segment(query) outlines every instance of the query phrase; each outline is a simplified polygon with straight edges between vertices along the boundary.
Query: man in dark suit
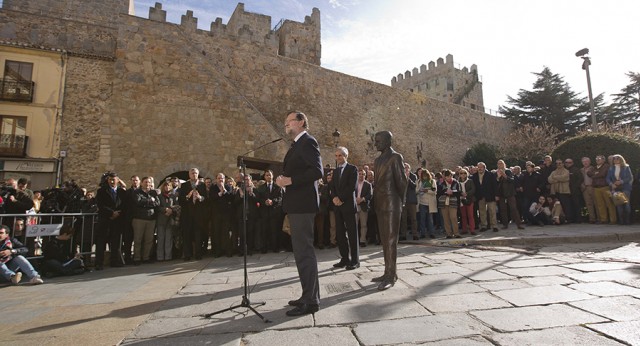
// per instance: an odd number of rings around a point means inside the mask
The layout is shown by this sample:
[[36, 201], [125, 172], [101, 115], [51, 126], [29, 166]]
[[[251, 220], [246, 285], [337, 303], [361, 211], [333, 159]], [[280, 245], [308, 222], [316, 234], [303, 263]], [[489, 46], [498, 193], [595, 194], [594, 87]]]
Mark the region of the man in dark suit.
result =
[[107, 241], [109, 244], [110, 252], [111, 256], [110, 261], [112, 267], [122, 267], [124, 264], [121, 248], [122, 240], [122, 232], [125, 226], [124, 208], [126, 203], [127, 195], [126, 191], [119, 186], [119, 179], [116, 173], [110, 172], [106, 178], [106, 183], [98, 189], [96, 198], [97, 202], [99, 219], [98, 224], [98, 229], [95, 239], [96, 246], [95, 263], [95, 270], [103, 270], [104, 256]]
[[213, 214], [213, 232], [212, 243], [214, 256], [218, 257], [224, 254], [228, 257], [232, 256], [235, 245], [229, 235], [229, 231], [233, 229], [233, 223], [236, 222], [234, 216], [234, 197], [231, 186], [225, 183], [225, 175], [222, 173], [217, 173], [215, 185], [212, 186], [210, 191]]
[[344, 147], [338, 147], [335, 152], [337, 166], [334, 171], [333, 178], [330, 188], [331, 203], [333, 204], [335, 216], [337, 241], [341, 260], [332, 266], [335, 268], [342, 268], [346, 267], [347, 270], [352, 270], [359, 267], [359, 246], [358, 235], [356, 225], [356, 214], [355, 191], [357, 180], [357, 169], [354, 165], [347, 163], [348, 155], [348, 149]]
[[374, 206], [377, 216], [381, 242], [383, 249], [385, 267], [384, 276], [373, 278], [372, 282], [380, 282], [377, 290], [385, 290], [393, 286], [397, 280], [396, 265], [398, 236], [400, 227], [401, 217], [407, 186], [407, 177], [404, 171], [404, 165], [403, 156], [391, 148], [392, 134], [388, 131], [382, 131], [375, 134], [374, 143], [377, 150], [381, 152], [380, 156], [374, 160], [374, 167], [376, 178], [376, 185], [373, 192]]
[[367, 234], [368, 228], [367, 223], [370, 205], [370, 201], [372, 197], [372, 186], [365, 178], [367, 172], [363, 169], [358, 169], [358, 180], [356, 186], [356, 197], [357, 213], [356, 222], [359, 227], [360, 243], [360, 247], [366, 247], [367, 243]]
[[317, 262], [313, 245], [314, 237], [314, 218], [319, 209], [318, 181], [323, 175], [322, 161], [316, 139], [308, 134], [308, 120], [305, 114], [300, 112], [291, 112], [287, 114], [284, 126], [287, 134], [294, 142], [284, 158], [283, 169], [283, 174], [276, 179], [276, 184], [284, 188], [283, 203], [283, 211], [288, 214], [290, 225], [293, 250], [303, 292], [301, 298], [288, 302], [294, 309], [287, 311], [287, 316], [299, 316], [317, 312], [319, 308], [319, 286]]
[[282, 189], [273, 182], [273, 172], [267, 169], [264, 174], [265, 183], [258, 188], [258, 198], [260, 202], [260, 226], [256, 240], [256, 248], [264, 254], [270, 249], [274, 252], [278, 252], [282, 241], [280, 235], [283, 234], [281, 225], [282, 213]]
[[482, 162], [477, 163], [478, 168], [478, 172], [473, 175], [472, 179], [475, 185], [480, 217], [480, 232], [483, 232], [487, 230], [488, 226], [492, 228], [494, 232], [498, 232], [496, 210], [497, 206], [496, 201], [498, 200], [497, 195], [497, 177], [490, 172], [486, 170], [486, 164]]
[[190, 180], [182, 184], [179, 189], [179, 203], [181, 207], [181, 214], [180, 218], [183, 240], [183, 255], [185, 261], [189, 261], [194, 254], [197, 261], [202, 258], [202, 247], [201, 243], [202, 229], [202, 210], [204, 206], [206, 191], [204, 183], [199, 181], [198, 176], [200, 171], [196, 168], [191, 168], [189, 172]]

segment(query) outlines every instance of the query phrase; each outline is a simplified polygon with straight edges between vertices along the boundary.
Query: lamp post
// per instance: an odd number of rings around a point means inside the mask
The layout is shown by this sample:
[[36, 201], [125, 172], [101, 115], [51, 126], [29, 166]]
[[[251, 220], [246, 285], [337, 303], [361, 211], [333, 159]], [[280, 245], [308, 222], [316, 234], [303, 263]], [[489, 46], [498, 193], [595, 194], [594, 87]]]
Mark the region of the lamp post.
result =
[[592, 121], [592, 130], [594, 133], [597, 129], [597, 124], [596, 117], [594, 109], [594, 102], [592, 94], [589, 66], [591, 65], [590, 57], [586, 56], [589, 52], [589, 48], [585, 48], [578, 51], [575, 55], [583, 59], [582, 69], [586, 71], [587, 83], [588, 89], [588, 93], [590, 104], [590, 109]]
[[[339, 143], [339, 138], [341, 134], [338, 130], [337, 127], [334, 132], [332, 134], [333, 139], [335, 148], [337, 148]], [[335, 167], [337, 167], [337, 159], [335, 162]]]

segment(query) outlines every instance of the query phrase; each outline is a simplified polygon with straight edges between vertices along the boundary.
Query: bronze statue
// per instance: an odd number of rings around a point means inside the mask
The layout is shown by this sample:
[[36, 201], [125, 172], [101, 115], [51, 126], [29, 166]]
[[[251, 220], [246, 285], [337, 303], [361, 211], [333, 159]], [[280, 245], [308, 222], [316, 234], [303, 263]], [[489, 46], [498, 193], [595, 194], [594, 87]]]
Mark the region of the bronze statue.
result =
[[375, 211], [377, 215], [378, 225], [384, 257], [385, 269], [383, 276], [372, 279], [373, 282], [380, 282], [377, 290], [385, 290], [393, 286], [397, 279], [396, 269], [397, 247], [401, 216], [407, 185], [407, 178], [404, 171], [404, 163], [403, 156], [395, 151], [391, 146], [392, 134], [388, 131], [382, 131], [375, 134], [375, 148], [382, 153], [374, 162], [374, 169], [376, 180], [373, 195]]

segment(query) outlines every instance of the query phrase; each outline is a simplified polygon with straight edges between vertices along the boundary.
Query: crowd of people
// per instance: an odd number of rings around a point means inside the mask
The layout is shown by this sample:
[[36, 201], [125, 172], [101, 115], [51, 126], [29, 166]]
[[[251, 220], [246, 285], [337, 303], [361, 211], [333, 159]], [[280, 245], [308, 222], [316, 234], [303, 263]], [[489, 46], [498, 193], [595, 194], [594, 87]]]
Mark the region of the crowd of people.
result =
[[[0, 232], [1, 276], [16, 285], [24, 274], [34, 285], [43, 281], [35, 267], [46, 276], [82, 274], [91, 261], [96, 270], [102, 270], [105, 264], [116, 267], [177, 259], [199, 260], [206, 256], [218, 257], [270, 252], [291, 251], [291, 242], [282, 208], [283, 188], [275, 184], [273, 172], [268, 170], [257, 175], [239, 173], [233, 178], [220, 173], [214, 178], [200, 177], [198, 168], [191, 168], [187, 182], [174, 177], [165, 179], [156, 187], [153, 177], [132, 176], [128, 184], [112, 171], [105, 174], [95, 195], [71, 181], [63, 184], [62, 188], [34, 192], [28, 189], [28, 180], [8, 179], [0, 191], [0, 213], [5, 214], [27, 214], [23, 217], [3, 217]], [[500, 159], [493, 170], [488, 170], [486, 163], [432, 172], [422, 167], [414, 171], [405, 163], [405, 174], [408, 182], [400, 229], [400, 240], [415, 240], [438, 237], [442, 231], [445, 238], [459, 238], [463, 235], [509, 228], [510, 224], [522, 230], [527, 225], [540, 226], [587, 222], [591, 223], [629, 225], [632, 221], [632, 191], [634, 175], [622, 155], [597, 155], [593, 165], [589, 157], [582, 157], [578, 167], [571, 158], [554, 160], [548, 155], [537, 164], [527, 162], [523, 171], [519, 166], [509, 167]], [[357, 167], [348, 162], [348, 148], [338, 147], [336, 151], [337, 168], [326, 166], [323, 178], [319, 180], [320, 209], [315, 218], [315, 246], [320, 249], [337, 247], [342, 259], [333, 267], [350, 269], [358, 268], [359, 248], [380, 243], [373, 197], [376, 184], [374, 171], [365, 165]], [[25, 237], [25, 226], [35, 222], [64, 224], [59, 235], [42, 239]], [[84, 213], [91, 216], [69, 217], [47, 220], [37, 213]]]

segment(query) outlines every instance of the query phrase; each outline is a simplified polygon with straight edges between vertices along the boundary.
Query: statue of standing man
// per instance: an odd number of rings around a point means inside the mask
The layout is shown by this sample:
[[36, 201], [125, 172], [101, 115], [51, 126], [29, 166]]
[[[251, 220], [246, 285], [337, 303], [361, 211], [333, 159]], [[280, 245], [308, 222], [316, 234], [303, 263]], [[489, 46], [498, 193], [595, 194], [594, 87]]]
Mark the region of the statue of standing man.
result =
[[407, 186], [407, 178], [404, 171], [404, 163], [403, 156], [391, 147], [392, 135], [389, 131], [376, 132], [374, 145], [381, 153], [379, 157], [375, 159], [374, 168], [376, 179], [373, 195], [375, 211], [377, 216], [379, 230], [384, 257], [385, 269], [383, 276], [372, 279], [373, 282], [380, 282], [378, 290], [385, 290], [393, 286], [397, 280], [396, 266], [398, 237], [400, 227], [402, 210]]

